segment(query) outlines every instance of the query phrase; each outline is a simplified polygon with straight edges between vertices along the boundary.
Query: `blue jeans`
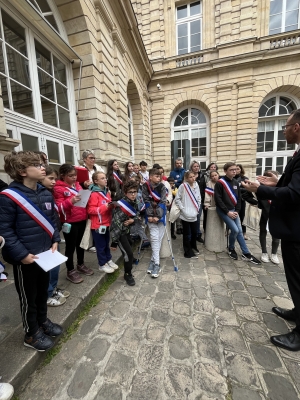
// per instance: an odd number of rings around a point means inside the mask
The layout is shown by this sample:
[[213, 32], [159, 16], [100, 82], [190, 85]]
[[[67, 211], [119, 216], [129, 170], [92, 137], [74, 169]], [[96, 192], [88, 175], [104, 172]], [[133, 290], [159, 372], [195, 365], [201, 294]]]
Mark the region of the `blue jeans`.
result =
[[60, 268], [60, 265], [57, 266], [49, 271], [49, 278], [48, 294], [48, 298], [50, 298], [53, 294], [54, 289], [57, 287], [58, 280]]
[[105, 234], [100, 234], [94, 229], [91, 230], [96, 249], [99, 266], [102, 266], [112, 259], [112, 257], [110, 251], [110, 238], [109, 227], [107, 227]]
[[[227, 227], [230, 231], [229, 242], [229, 250], [231, 250], [235, 248], [235, 243], [237, 239], [243, 254], [246, 254], [251, 253], [250, 252], [245, 242], [245, 241], [239, 216], [238, 215], [236, 219], [229, 218], [217, 205], [216, 210], [217, 212], [220, 217], [225, 223]], [[233, 210], [229, 210], [233, 212], [235, 211]]]

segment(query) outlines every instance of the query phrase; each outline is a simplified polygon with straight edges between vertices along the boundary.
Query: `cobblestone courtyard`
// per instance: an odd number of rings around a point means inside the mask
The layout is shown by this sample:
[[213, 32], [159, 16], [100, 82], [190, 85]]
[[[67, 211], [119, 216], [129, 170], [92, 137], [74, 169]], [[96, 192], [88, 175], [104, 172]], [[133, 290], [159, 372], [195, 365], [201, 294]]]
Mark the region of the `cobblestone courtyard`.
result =
[[[145, 273], [151, 251], [145, 251], [139, 265], [134, 268], [136, 287], [125, 286], [122, 273], [101, 299], [100, 303], [92, 309], [88, 318], [83, 321], [78, 331], [63, 347], [61, 352], [44, 368], [32, 376], [23, 392], [19, 396], [20, 400], [54, 399], [59, 400], [75, 399], [96, 400], [150, 400], [177, 399], [210, 400], [214, 399], [255, 400], [265, 399], [278, 400], [299, 400], [300, 386], [300, 352], [294, 353], [275, 348], [269, 341], [270, 336], [277, 333], [286, 333], [290, 326], [271, 312], [272, 306], [291, 307], [282, 264], [278, 266], [270, 263], [257, 266], [241, 261], [232, 261], [226, 253], [214, 254], [202, 249], [198, 260], [190, 261], [182, 257], [181, 235], [173, 243], [178, 272], [174, 272], [171, 259], [162, 260], [162, 271], [158, 279], [153, 279]], [[252, 235], [248, 245], [255, 256], [260, 257], [257, 235]]]

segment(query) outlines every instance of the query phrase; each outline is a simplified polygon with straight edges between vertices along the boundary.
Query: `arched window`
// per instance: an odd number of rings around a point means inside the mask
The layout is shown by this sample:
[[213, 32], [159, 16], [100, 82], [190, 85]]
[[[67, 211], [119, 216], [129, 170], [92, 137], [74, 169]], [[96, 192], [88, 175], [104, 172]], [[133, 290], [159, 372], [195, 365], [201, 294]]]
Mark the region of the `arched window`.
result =
[[133, 159], [134, 157], [134, 148], [133, 129], [133, 125], [132, 112], [129, 100], [128, 101], [127, 111], [128, 113], [128, 125], [129, 143], [129, 149], [130, 155]]
[[208, 127], [207, 118], [201, 110], [193, 106], [181, 110], [173, 119], [171, 140], [172, 168], [176, 158], [180, 157], [183, 159], [184, 167], [188, 168], [192, 160], [196, 160], [201, 163], [201, 168], [205, 169], [209, 156], [208, 131]]
[[276, 95], [265, 101], [261, 106], [259, 110], [259, 115], [257, 139], [257, 158], [256, 163], [258, 164], [256, 172], [260, 176], [266, 169], [277, 170], [281, 175], [286, 164], [291, 157], [295, 148], [295, 144], [287, 144], [283, 132], [282, 126], [284, 126], [290, 113], [297, 108], [295, 102], [291, 99], [284, 95]]

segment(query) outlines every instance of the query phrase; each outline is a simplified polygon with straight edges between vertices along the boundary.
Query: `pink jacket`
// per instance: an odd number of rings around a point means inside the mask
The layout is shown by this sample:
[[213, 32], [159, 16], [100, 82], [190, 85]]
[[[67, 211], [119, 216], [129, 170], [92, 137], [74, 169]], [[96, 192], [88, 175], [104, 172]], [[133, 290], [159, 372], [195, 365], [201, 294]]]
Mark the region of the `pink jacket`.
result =
[[[93, 192], [90, 197], [88, 203], [87, 207], [87, 211], [91, 220], [91, 229], [98, 229], [101, 225], [110, 226], [112, 218], [112, 208], [110, 207], [108, 208], [106, 204], [111, 201], [111, 197], [109, 193], [105, 194], [109, 201], [107, 201], [101, 196], [99, 192]], [[101, 220], [99, 220], [98, 210], [100, 215]]]
[[[70, 199], [75, 196], [68, 188], [73, 189], [68, 184], [63, 181], [59, 180], [55, 184], [53, 191], [54, 198], [59, 210], [60, 218], [62, 223], [66, 222], [69, 223], [82, 221], [87, 219], [87, 212], [85, 208], [79, 207], [74, 207]], [[78, 191], [82, 189], [82, 188], [77, 181], [74, 188]]]

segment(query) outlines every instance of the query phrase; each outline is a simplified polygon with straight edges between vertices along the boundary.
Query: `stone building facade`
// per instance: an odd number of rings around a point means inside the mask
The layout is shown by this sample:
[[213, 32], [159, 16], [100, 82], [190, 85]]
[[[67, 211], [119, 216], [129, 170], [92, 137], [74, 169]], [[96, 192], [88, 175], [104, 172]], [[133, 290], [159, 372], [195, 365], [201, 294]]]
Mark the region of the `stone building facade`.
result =
[[259, 1], [231, 0], [199, 1], [173, 0], [14, 0], [9, 1], [0, 0], [1, 21], [0, 44], [0, 77], [2, 92], [0, 103], [0, 170], [4, 153], [11, 148], [45, 150], [53, 166], [66, 162], [78, 163], [82, 149], [91, 148], [95, 151], [97, 163], [104, 165], [108, 159], [115, 158], [122, 164], [129, 160], [161, 163], [169, 171], [176, 157], [183, 157], [186, 168], [196, 158], [204, 168], [212, 160], [221, 165], [229, 160], [243, 163], [249, 176], [260, 173], [266, 168], [281, 171], [294, 150], [285, 143], [282, 128], [291, 110], [300, 107], [298, 57], [300, 40], [299, 19], [299, 0], [263, 0]]

